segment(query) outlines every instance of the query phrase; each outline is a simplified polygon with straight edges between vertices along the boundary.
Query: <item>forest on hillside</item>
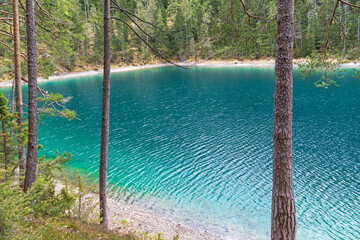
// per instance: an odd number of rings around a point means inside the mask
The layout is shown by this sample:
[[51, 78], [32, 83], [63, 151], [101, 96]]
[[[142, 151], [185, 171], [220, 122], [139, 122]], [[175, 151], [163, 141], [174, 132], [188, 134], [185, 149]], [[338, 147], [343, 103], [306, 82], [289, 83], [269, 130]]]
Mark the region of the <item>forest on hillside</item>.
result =
[[[271, 0], [246, 1], [246, 7], [241, 1], [199, 0], [124, 0], [117, 2], [121, 8], [125, 9], [128, 13], [112, 10], [112, 27], [111, 42], [112, 64], [144, 64], [161, 59], [147, 44], [159, 51], [163, 56], [173, 61], [195, 61], [207, 59], [257, 59], [275, 57], [277, 1]], [[101, 66], [103, 55], [103, 5], [101, 1], [93, 0], [38, 0], [35, 9], [36, 13], [37, 45], [39, 68], [40, 75], [47, 76], [55, 73], [72, 71], [77, 67], [91, 65], [93, 69]], [[344, 59], [357, 59], [360, 53], [360, 10], [340, 2], [332, 27], [329, 23], [332, 18], [336, 1], [322, 0], [301, 0], [295, 2], [294, 31], [294, 58], [308, 57], [320, 51], [328, 40], [327, 54], [335, 54]], [[12, 7], [2, 0], [0, 15], [0, 47], [1, 75], [11, 73], [14, 68], [11, 60], [13, 56], [12, 45], [12, 21], [9, 15]], [[20, 3], [20, 25], [21, 45], [25, 53], [26, 42], [24, 10], [25, 0]], [[23, 64], [22, 71], [26, 76], [26, 66]], [[348, 3], [359, 4], [359, 1], [352, 0]], [[250, 20], [247, 13], [257, 17]], [[139, 20], [146, 20], [149, 24]]]

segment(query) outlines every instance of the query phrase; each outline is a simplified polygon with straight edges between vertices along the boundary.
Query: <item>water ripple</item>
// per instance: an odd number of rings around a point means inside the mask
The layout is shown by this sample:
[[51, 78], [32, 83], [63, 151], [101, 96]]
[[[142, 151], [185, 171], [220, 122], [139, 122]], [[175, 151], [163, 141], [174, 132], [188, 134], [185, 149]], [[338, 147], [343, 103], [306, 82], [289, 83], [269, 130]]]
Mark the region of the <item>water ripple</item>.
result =
[[[268, 239], [270, 235], [272, 174], [272, 144], [273, 70], [252, 68], [195, 68], [188, 71], [182, 71], [175, 68], [162, 68], [113, 75], [111, 107], [109, 159], [109, 176], [111, 192], [121, 200], [147, 208], [183, 223], [218, 233], [230, 240], [245, 236], [249, 239]], [[359, 95], [360, 83], [352, 80], [341, 83], [341, 87], [324, 91], [314, 88], [312, 80], [302, 81], [295, 72], [294, 90], [293, 163], [298, 229], [297, 239], [360, 239], [360, 130], [360, 100]], [[44, 145], [42, 152], [52, 156], [56, 149], [73, 152], [73, 159], [69, 166], [80, 170], [91, 178], [97, 179], [100, 152], [101, 98], [101, 79], [96, 76], [80, 80], [73, 80], [42, 84], [49, 90], [74, 97], [69, 107], [76, 110], [82, 121], [71, 121], [47, 119], [49, 137], [40, 131], [40, 143]], [[81, 81], [86, 81], [86, 89], [82, 86]]]

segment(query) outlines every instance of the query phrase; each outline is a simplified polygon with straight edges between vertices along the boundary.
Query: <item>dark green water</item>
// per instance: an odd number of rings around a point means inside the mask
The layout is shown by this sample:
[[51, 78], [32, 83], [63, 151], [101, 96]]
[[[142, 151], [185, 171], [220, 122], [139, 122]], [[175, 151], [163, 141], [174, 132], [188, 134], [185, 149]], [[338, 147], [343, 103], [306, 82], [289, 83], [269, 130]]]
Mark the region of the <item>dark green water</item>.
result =
[[[152, 210], [182, 223], [218, 233], [230, 239], [269, 239], [270, 234], [272, 173], [272, 120], [274, 81], [274, 72], [272, 68], [193, 68], [187, 71], [171, 67], [112, 74], [110, 143], [109, 154], [109, 180], [115, 185], [112, 189], [121, 199], [126, 199], [140, 207]], [[294, 180], [296, 200], [298, 229], [298, 239], [360, 239], [360, 80], [352, 80], [350, 71], [340, 82], [341, 88], [318, 89], [313, 85], [314, 79], [303, 80], [295, 73], [294, 86], [294, 140]], [[54, 92], [73, 97], [69, 107], [77, 111], [80, 121], [47, 120], [46, 130], [49, 136], [40, 130], [40, 143], [44, 145], [41, 153], [52, 157], [56, 149], [73, 152], [73, 160], [68, 165], [73, 169], [79, 169], [90, 178], [96, 179], [98, 173], [100, 141], [102, 76], [43, 83], [42, 87]]]

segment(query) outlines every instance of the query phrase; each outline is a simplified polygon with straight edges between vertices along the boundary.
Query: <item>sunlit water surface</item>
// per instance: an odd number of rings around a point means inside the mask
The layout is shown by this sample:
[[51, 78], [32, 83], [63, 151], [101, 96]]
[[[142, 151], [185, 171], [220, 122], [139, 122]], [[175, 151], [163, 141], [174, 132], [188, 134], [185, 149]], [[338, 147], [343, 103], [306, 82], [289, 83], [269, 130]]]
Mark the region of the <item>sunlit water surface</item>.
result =
[[[172, 67], [167, 67], [140, 71], [112, 74], [109, 162], [109, 178], [112, 192], [120, 199], [161, 214], [183, 224], [217, 233], [230, 239], [269, 239], [271, 214], [272, 162], [272, 122], [274, 79], [273, 68], [195, 68], [184, 70]], [[294, 87], [293, 145], [294, 175], [298, 230], [297, 239], [360, 239], [360, 80], [353, 80], [349, 71], [341, 81], [339, 88], [319, 89], [314, 86], [315, 77], [305, 81], [295, 72]], [[44, 147], [40, 153], [54, 157], [55, 150], [72, 152], [73, 160], [67, 165], [72, 169], [78, 169], [94, 182], [98, 176], [100, 144], [102, 76], [94, 76], [81, 79], [71, 79], [62, 81], [42, 83], [40, 87], [72, 97], [69, 108], [76, 110], [80, 120], [70, 121], [47, 118], [46, 135], [41, 128], [39, 141]]]

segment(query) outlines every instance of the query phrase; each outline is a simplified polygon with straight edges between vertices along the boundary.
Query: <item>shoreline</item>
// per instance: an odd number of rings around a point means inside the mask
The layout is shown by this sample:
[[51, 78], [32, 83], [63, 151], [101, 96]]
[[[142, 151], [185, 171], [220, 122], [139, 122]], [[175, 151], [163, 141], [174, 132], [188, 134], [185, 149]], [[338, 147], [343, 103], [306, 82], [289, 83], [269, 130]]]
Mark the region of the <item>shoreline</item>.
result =
[[[146, 236], [150, 235], [156, 238], [160, 234], [166, 239], [173, 239], [178, 235], [178, 239], [187, 240], [191, 240], [195, 239], [200, 240], [220, 240], [225, 238], [207, 231], [193, 227], [187, 226], [185, 224], [179, 223], [158, 213], [139, 207], [140, 206], [130, 204], [125, 201], [121, 201], [111, 196], [107, 196], [108, 214], [108, 218], [109, 230], [125, 235], [129, 234], [139, 236], [142, 240], [142, 236]], [[94, 211], [95, 215], [99, 210], [99, 205], [98, 194], [95, 192], [89, 192], [83, 198], [92, 199], [92, 204], [97, 206]], [[65, 185], [63, 181], [57, 178], [55, 191], [58, 193]], [[77, 191], [77, 187], [70, 183], [70, 186]]]
[[[261, 60], [247, 61], [227, 60], [219, 61], [215, 60], [194, 62], [189, 62], [175, 63], [181, 66], [188, 67], [274, 67], [275, 63], [274, 58], [270, 60]], [[103, 74], [103, 69], [98, 69], [100, 70], [95, 70], [76, 72], [62, 73], [64, 74], [50, 76], [49, 78], [38, 77], [38, 83], [50, 81], [63, 80], [73, 78], [80, 78], [82, 77], [99, 75]], [[111, 70], [111, 73], [115, 73], [133, 71], [155, 68], [174, 66], [169, 63], [159, 63], [157, 64], [148, 64], [136, 66], [113, 67]], [[348, 62], [350, 63], [343, 64], [342, 67], [349, 68], [360, 67], [360, 62]], [[0, 81], [0, 87], [12, 87], [12, 82], [10, 81]], [[304, 60], [300, 59], [294, 61], [294, 67], [296, 68], [298, 62], [302, 62]]]
[[[274, 66], [275, 62], [270, 60], [270, 61], [261, 60], [253, 61], [237, 61], [235, 60], [231, 61], [227, 61], [211, 61], [189, 62], [177, 62], [176, 64], [186, 67], [253, 67], [269, 67]], [[103, 74], [103, 68], [98, 70], [94, 70], [77, 72], [72, 72], [55, 75], [46, 78], [38, 77], [38, 83], [50, 81], [63, 80], [73, 78], [80, 78], [82, 77], [99, 75]], [[172, 64], [168, 63], [157, 63], [153, 64], [148, 64], [135, 66], [111, 67], [111, 73], [115, 73], [133, 71], [156, 68], [164, 67], [173, 66]], [[0, 87], [8, 87], [12, 86], [12, 81], [0, 81]]]
[[[126, 231], [139, 232], [148, 232], [155, 236], [159, 233], [163, 233], [166, 239], [171, 239], [179, 233], [180, 239], [224, 239], [228, 236], [220, 236], [202, 229], [184, 225], [153, 211], [147, 210], [138, 206], [125, 203], [112, 197], [108, 197], [109, 211], [109, 225], [112, 230], [126, 233]], [[275, 62], [271, 61], [242, 62], [232, 61], [213, 61], [209, 62], [191, 63], [179, 63], [183, 66], [206, 67], [273, 67]], [[39, 82], [43, 82], [61, 80], [72, 78], [77, 78], [102, 74], [102, 70], [98, 70], [96, 71], [88, 71], [73, 73], [68, 73], [60, 75], [52, 76], [47, 79], [39, 78]], [[116, 68], [112, 68], [112, 73], [132, 71], [155, 68], [170, 66], [173, 66], [170, 64], [148, 64], [150, 65], [135, 66]], [[360, 63], [349, 63], [344, 66], [347, 67], [360, 67]], [[10, 87], [11, 86], [11, 82], [0, 82], [0, 86]], [[127, 219], [129, 223], [125, 226], [120, 222], [124, 219]], [[257, 239], [256, 236], [248, 236], [243, 239]], [[92, 194], [97, 200], [98, 198], [96, 194]]]

